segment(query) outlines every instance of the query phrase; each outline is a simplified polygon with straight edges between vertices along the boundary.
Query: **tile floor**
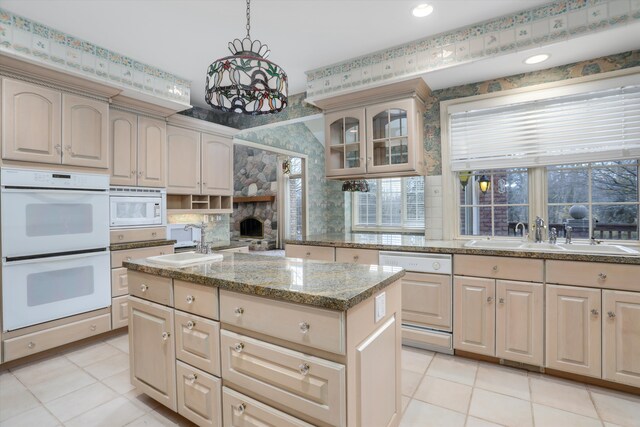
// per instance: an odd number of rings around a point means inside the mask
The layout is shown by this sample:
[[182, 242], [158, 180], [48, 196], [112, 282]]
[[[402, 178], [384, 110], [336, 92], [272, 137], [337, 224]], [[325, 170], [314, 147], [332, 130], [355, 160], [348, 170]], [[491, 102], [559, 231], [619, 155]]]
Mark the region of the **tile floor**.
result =
[[[454, 426], [483, 427], [502, 425], [522, 427], [527, 426], [563, 427], [584, 426], [640, 426], [640, 397], [523, 371], [410, 348], [403, 348], [402, 394], [403, 412], [402, 427]], [[81, 427], [156, 426], [192, 426], [190, 422], [166, 409], [144, 395], [137, 393], [129, 383], [127, 335], [120, 335], [59, 355], [0, 373], [0, 426], [77, 426]]]

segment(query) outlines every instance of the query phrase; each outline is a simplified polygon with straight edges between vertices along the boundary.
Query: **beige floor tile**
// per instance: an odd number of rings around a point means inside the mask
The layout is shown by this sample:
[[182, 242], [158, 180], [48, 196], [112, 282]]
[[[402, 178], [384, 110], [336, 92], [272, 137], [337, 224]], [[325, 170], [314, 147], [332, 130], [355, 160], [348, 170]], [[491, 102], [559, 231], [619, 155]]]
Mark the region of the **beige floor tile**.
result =
[[159, 407], [150, 413], [161, 420], [164, 420], [176, 424], [181, 427], [194, 427], [195, 424], [178, 414], [170, 410], [164, 406], [160, 405]]
[[601, 418], [605, 421], [627, 427], [636, 427], [640, 426], [640, 398], [634, 396], [621, 393], [602, 391], [593, 391], [592, 389], [591, 393], [598, 412]]
[[447, 355], [437, 354], [432, 361], [427, 371], [427, 375], [460, 383], [470, 386], [474, 384], [478, 363], [475, 361]]
[[601, 427], [602, 423], [599, 419], [591, 418], [573, 413], [546, 406], [533, 403], [534, 425], [548, 427], [564, 427], [568, 426], [575, 427]]
[[530, 402], [520, 399], [476, 388], [473, 392], [469, 411], [469, 415], [508, 426], [520, 427], [533, 426]]
[[465, 427], [501, 427], [501, 425], [499, 424], [494, 423], [478, 418], [470, 416], [468, 416], [467, 419]]
[[31, 385], [47, 380], [52, 376], [56, 376], [58, 370], [73, 367], [78, 368], [76, 366], [63, 356], [55, 357], [33, 362], [10, 370], [22, 383], [28, 387]]
[[403, 414], [405, 410], [406, 410], [406, 408], [411, 400], [412, 399], [406, 396], [402, 396], [401, 401], [402, 399], [402, 408], [401, 410]]
[[126, 370], [115, 375], [105, 378], [101, 382], [117, 392], [117, 393], [122, 394], [129, 392], [135, 388], [130, 381], [130, 372], [128, 368]]
[[530, 399], [528, 372], [492, 364], [482, 363], [479, 364], [475, 387], [527, 400]]
[[402, 354], [402, 369], [422, 374], [425, 372], [429, 364], [434, 357], [434, 353], [429, 351], [423, 350], [407, 347], [403, 347]]
[[40, 406], [13, 417], [0, 423], [0, 427], [51, 427], [60, 425], [59, 421], [42, 406]]
[[532, 402], [571, 412], [593, 418], [597, 418], [598, 416], [584, 384], [555, 378], [547, 376], [531, 376], [530, 380], [532, 396], [531, 398]]
[[121, 335], [105, 340], [104, 342], [115, 347], [120, 350], [128, 354], [129, 352], [129, 345], [128, 334], [126, 333], [122, 335]]
[[117, 397], [117, 393], [101, 383], [96, 383], [88, 386], [65, 395], [59, 398], [45, 404], [45, 407], [55, 416], [60, 420], [64, 422], [69, 420], [92, 409]]
[[65, 356], [72, 362], [81, 367], [85, 367], [94, 363], [122, 354], [122, 352], [113, 346], [100, 342], [99, 342], [66, 354]]
[[465, 415], [445, 408], [440, 407], [416, 400], [412, 400], [406, 410], [400, 424], [400, 427], [462, 427], [465, 423]]
[[411, 371], [406, 370], [402, 370], [401, 383], [402, 395], [411, 397], [415, 391], [422, 378], [422, 375]]
[[134, 389], [122, 395], [130, 400], [135, 406], [146, 413], [156, 409], [162, 406], [160, 403], [143, 393], [138, 389]]
[[72, 427], [85, 427], [89, 426], [96, 427], [117, 427], [125, 425], [144, 415], [146, 413], [137, 407], [129, 400], [121, 396], [97, 407], [65, 423], [65, 426]]
[[0, 373], [0, 422], [42, 405], [15, 376], [9, 372]]
[[109, 358], [89, 365], [83, 368], [91, 375], [100, 380], [121, 373], [129, 368], [129, 355], [118, 351], [118, 354]]
[[128, 424], [127, 423], [127, 427], [174, 427], [179, 425], [168, 418], [154, 412], [150, 412]]
[[85, 372], [80, 368], [68, 361], [69, 365], [48, 373], [42, 376], [40, 381], [27, 385], [28, 388], [41, 402], [46, 403], [72, 392], [80, 389], [96, 382], [96, 380]]
[[458, 383], [433, 377], [426, 375], [418, 387], [413, 398], [465, 414], [467, 413], [468, 407], [472, 392], [472, 387]]

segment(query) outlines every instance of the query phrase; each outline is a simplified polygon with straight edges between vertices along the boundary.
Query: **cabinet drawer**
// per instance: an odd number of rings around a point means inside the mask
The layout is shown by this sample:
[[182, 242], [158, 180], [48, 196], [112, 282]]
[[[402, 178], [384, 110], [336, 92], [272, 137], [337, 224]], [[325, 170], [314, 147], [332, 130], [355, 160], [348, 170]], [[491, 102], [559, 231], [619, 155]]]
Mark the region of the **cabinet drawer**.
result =
[[222, 362], [222, 376], [224, 380], [253, 391], [284, 406], [301, 412], [315, 419], [337, 426], [345, 426], [346, 410], [345, 367], [342, 365], [227, 331], [221, 331]]
[[638, 278], [640, 275], [640, 266], [636, 265], [630, 265], [586, 262], [566, 261], [561, 261], [549, 260], [546, 264], [546, 283], [573, 285], [587, 287], [614, 289], [632, 291], [640, 291], [640, 282]]
[[178, 311], [175, 311], [176, 349], [176, 358], [214, 375], [220, 376], [220, 326], [218, 322], [213, 321], [200, 317]]
[[358, 249], [342, 248], [335, 248], [335, 262], [351, 263], [371, 265], [371, 264], [376, 265], [380, 262], [378, 260], [379, 254], [377, 250]]
[[151, 227], [147, 228], [142, 228], [128, 229], [114, 230], [110, 231], [110, 243], [112, 244], [132, 242], [154, 240], [162, 240], [166, 239], [166, 227]]
[[128, 296], [124, 295], [116, 298], [112, 298], [111, 315], [112, 329], [117, 329], [128, 325]]
[[135, 271], [128, 271], [129, 294], [164, 305], [173, 306], [172, 279], [152, 275]]
[[343, 312], [322, 309], [236, 293], [220, 289], [220, 316], [221, 322], [304, 345], [344, 355], [345, 347], [345, 327], [344, 316]]
[[222, 425], [221, 396], [221, 380], [200, 370], [179, 361], [176, 362], [177, 396], [178, 413], [193, 422], [200, 426], [205, 426], [218, 427]]
[[286, 257], [328, 261], [335, 261], [335, 250], [333, 247], [315, 246], [293, 245], [287, 244], [285, 248], [285, 253]]
[[543, 260], [537, 260], [489, 256], [467, 255], [454, 255], [454, 274], [458, 275], [482, 277], [511, 280], [538, 282], [543, 282]]
[[214, 287], [201, 285], [178, 280], [174, 280], [174, 294], [175, 308], [184, 311], [217, 320], [219, 318], [218, 301], [218, 289]]
[[223, 386], [222, 410], [224, 427], [236, 427], [245, 426], [249, 427], [253, 426], [257, 427], [262, 426], [295, 427], [313, 427], [312, 425], [293, 417], [235, 391]]
[[169, 254], [174, 252], [174, 247], [171, 245], [161, 246], [118, 251], [111, 251], [111, 268], [118, 268], [122, 267], [122, 261], [129, 261], [133, 259], [139, 259], [154, 256]]
[[111, 269], [111, 277], [112, 297], [115, 297], [125, 295], [128, 293], [128, 282], [127, 269], [123, 267]]
[[110, 314], [105, 314], [91, 318], [86, 319], [40, 331], [9, 339], [4, 340], [4, 362], [20, 358], [92, 336], [109, 331], [111, 328], [111, 323]]

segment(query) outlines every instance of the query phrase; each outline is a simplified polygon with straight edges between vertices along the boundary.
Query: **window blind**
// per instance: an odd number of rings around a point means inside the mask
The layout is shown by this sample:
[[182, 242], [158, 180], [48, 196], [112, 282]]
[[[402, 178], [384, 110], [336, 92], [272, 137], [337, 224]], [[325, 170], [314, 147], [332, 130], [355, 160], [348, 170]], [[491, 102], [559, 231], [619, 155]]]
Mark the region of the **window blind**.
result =
[[460, 106], [450, 114], [451, 155], [451, 166], [453, 171], [522, 167], [532, 167], [557, 164], [579, 163], [640, 157], [640, 75], [636, 80], [637, 84], [518, 103], [479, 109], [477, 101], [466, 111]]

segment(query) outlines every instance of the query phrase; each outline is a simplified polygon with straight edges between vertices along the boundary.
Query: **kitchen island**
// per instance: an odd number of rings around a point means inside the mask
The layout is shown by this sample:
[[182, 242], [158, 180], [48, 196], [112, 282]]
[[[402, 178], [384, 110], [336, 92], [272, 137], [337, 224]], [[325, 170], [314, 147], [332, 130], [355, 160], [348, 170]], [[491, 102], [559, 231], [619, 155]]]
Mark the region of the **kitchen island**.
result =
[[127, 262], [130, 296], [130, 324], [129, 328], [131, 381], [141, 391], [201, 426], [260, 424], [284, 426], [397, 426], [401, 412], [400, 369], [401, 333], [401, 299], [400, 280], [405, 272], [399, 268], [322, 262], [225, 252], [222, 260], [177, 268], [144, 259]]

